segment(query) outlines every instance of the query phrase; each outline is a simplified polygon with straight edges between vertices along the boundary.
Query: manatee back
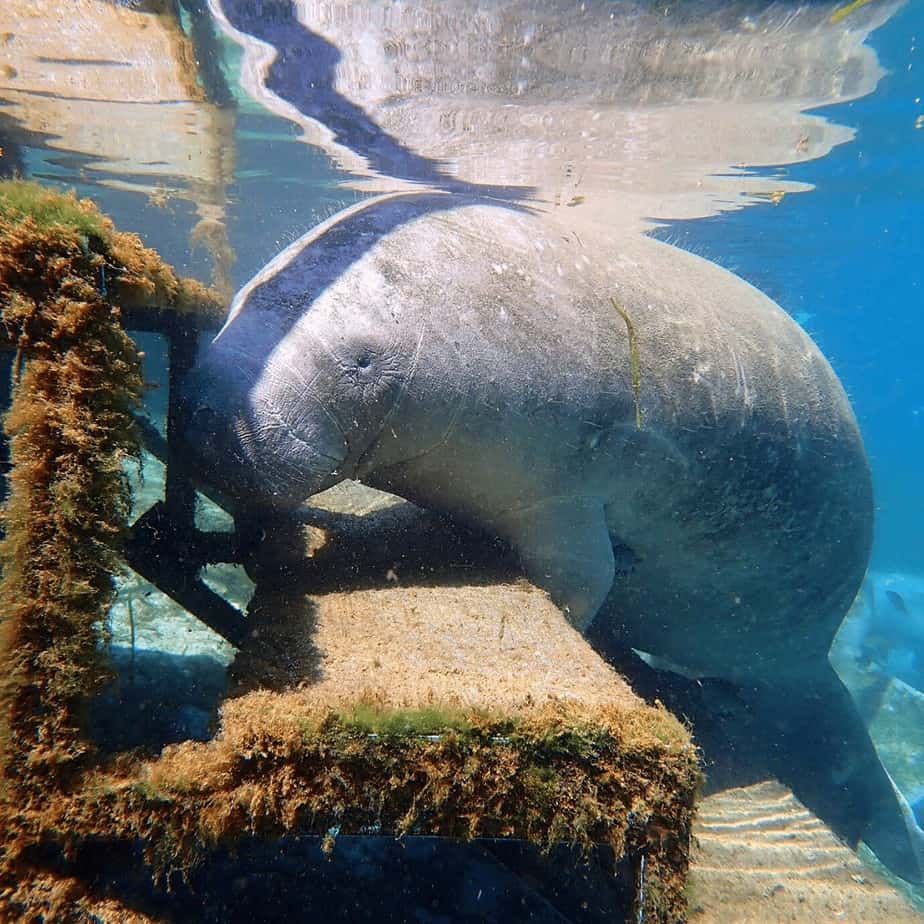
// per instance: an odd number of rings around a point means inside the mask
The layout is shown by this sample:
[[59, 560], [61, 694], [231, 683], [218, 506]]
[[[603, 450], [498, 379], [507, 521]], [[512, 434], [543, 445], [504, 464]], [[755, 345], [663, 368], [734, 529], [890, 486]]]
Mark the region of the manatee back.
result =
[[860, 585], [869, 559], [873, 517], [871, 478], [859, 428], [842, 385], [814, 343], [777, 305], [742, 280], [708, 262], [655, 241], [638, 241], [608, 267], [638, 330], [643, 427], [609, 517], [616, 535], [635, 552], [634, 568], [615, 585], [604, 617], [617, 635], [636, 648], [656, 653], [701, 673], [739, 680], [815, 671]]

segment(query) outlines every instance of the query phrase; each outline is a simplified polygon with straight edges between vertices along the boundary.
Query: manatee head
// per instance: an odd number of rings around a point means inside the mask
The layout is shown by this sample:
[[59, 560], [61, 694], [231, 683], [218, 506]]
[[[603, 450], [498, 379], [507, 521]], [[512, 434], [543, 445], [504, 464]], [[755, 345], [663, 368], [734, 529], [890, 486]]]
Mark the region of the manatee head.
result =
[[251, 355], [212, 346], [182, 385], [180, 438], [184, 462], [196, 482], [233, 509], [288, 508], [344, 478], [339, 469], [348, 454], [345, 438], [336, 420], [300, 383], [300, 377], [288, 375], [276, 366], [257, 363]]
[[311, 303], [293, 324], [266, 293], [247, 300], [213, 341], [183, 385], [181, 436], [184, 457], [193, 477], [233, 509], [288, 508], [356, 473], [357, 462], [368, 459], [411, 374], [413, 349], [399, 324], [384, 325], [372, 310], [363, 315], [350, 304], [335, 312]]

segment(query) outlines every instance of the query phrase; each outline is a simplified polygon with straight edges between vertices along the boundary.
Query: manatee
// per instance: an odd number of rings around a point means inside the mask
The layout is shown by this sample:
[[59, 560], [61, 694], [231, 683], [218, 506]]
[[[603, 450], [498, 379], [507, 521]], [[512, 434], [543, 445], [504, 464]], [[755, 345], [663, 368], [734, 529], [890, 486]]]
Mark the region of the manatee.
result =
[[516, 551], [529, 578], [547, 591], [575, 626], [605, 633], [626, 649], [638, 649], [737, 686], [792, 755], [796, 793], [853, 843], [862, 836], [903, 876], [919, 878], [905, 820], [871, 742], [826, 656], [832, 639], [862, 580], [870, 549], [873, 511], [870, 472], [856, 421], [842, 386], [813, 341], [774, 302], [734, 275], [696, 256], [637, 234], [581, 238], [545, 215], [453, 194], [422, 192], [377, 197], [338, 214], [284, 250], [244, 287], [186, 385], [186, 451], [199, 475], [249, 519], [268, 518], [349, 477], [380, 488], [504, 539]]

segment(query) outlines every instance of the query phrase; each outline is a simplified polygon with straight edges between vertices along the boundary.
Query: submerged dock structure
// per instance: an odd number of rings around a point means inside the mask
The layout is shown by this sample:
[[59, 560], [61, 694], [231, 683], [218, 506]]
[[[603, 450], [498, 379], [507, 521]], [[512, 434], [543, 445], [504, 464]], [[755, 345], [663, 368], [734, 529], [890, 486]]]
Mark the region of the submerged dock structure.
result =
[[[490, 541], [460, 533], [408, 504], [367, 502], [363, 495], [344, 491], [259, 537], [197, 530], [194, 490], [170, 439], [180, 410], [172, 400], [164, 439], [149, 431], [148, 447], [167, 461], [164, 499], [132, 524], [124, 463], [140, 452], [144, 433], [133, 416], [141, 395], [140, 360], [127, 330], [154, 330], [168, 338], [171, 385], [190, 367], [199, 331], [216, 325], [218, 300], [200, 284], [181, 280], [135, 237], [119, 233], [91, 204], [17, 181], [0, 190], [0, 306], [4, 347], [14, 354], [12, 406], [6, 417], [11, 463], [3, 545], [0, 750], [0, 917], [25, 920], [206, 920], [228, 901], [255, 921], [288, 901], [362, 918], [363, 859], [402, 873], [387, 889], [395, 909], [418, 900], [436, 908], [449, 887], [457, 911], [465, 864], [490, 860], [507, 887], [469, 897], [471, 919], [514, 898], [535, 920], [592, 919], [673, 922], [681, 918], [699, 763], [687, 730], [664, 709], [641, 702], [539, 591], [519, 579], [510, 558]], [[241, 649], [213, 738], [115, 754], [88, 731], [87, 708], [113, 678], [104, 643], [114, 575], [123, 560]], [[246, 617], [206, 586], [199, 570], [211, 561], [244, 561], [258, 588]], [[266, 884], [294, 858], [302, 872], [265, 901]], [[442, 868], [442, 885], [421, 889], [418, 877], [431, 876]]]

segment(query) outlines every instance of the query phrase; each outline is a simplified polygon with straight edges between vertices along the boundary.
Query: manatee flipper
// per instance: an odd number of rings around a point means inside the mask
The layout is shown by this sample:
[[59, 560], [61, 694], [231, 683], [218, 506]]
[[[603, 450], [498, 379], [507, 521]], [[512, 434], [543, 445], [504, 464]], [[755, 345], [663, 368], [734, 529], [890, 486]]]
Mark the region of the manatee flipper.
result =
[[760, 690], [757, 700], [758, 718], [769, 733], [768, 759], [771, 771], [792, 788], [796, 795], [852, 846], [862, 839], [885, 864], [907, 881], [921, 882], [923, 872], [920, 865], [920, 829], [911, 827], [889, 776], [881, 762], [850, 695], [827, 660], [815, 675], [801, 678], [796, 683]]
[[531, 582], [546, 590], [576, 628], [583, 630], [600, 607], [612, 585], [615, 573], [614, 553], [607, 525], [602, 501], [597, 497], [568, 496], [548, 499], [518, 510], [505, 512], [496, 523], [496, 531], [515, 548]]

